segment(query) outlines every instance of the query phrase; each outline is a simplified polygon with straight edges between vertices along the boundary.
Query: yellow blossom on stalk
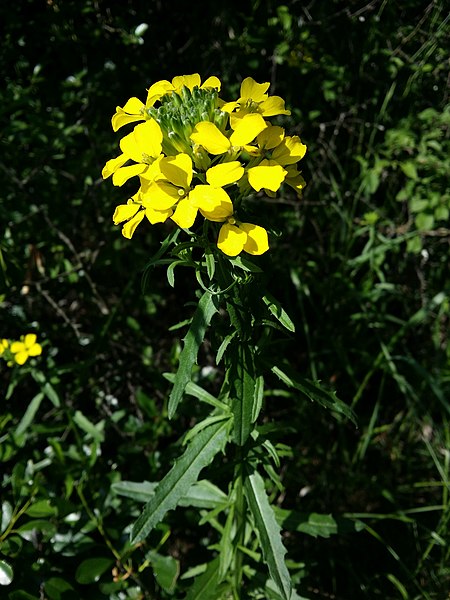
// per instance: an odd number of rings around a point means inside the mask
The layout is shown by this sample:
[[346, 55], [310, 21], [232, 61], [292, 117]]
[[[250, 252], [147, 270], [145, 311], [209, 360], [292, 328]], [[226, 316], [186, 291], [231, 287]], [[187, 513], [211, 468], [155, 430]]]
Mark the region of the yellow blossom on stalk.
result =
[[[273, 198], [283, 184], [287, 184], [299, 194], [305, 183], [296, 165], [306, 153], [306, 147], [297, 136], [285, 136], [284, 128], [270, 124], [270, 116], [289, 114], [281, 97], [268, 95], [269, 82], [259, 83], [249, 76], [242, 81], [238, 100], [226, 103], [218, 95], [222, 86], [216, 76], [208, 77], [203, 83], [199, 74], [195, 73], [157, 82], [149, 87], [145, 104], [136, 97], [130, 98], [123, 107], [118, 106], [112, 120], [113, 131], [130, 124], [135, 128], [119, 141], [121, 154], [108, 161], [102, 171], [103, 178], [111, 177], [114, 185], [121, 186], [137, 175], [141, 186], [127, 202], [116, 207], [113, 217], [114, 224], [121, 224], [123, 236], [131, 240], [138, 225], [145, 219], [153, 225], [170, 219], [183, 229], [191, 229], [200, 217], [220, 224], [217, 247], [228, 256], [236, 256], [242, 251], [259, 256], [268, 250], [268, 232], [261, 226], [236, 219], [245, 216], [246, 196], [260, 191]], [[212, 229], [205, 228], [202, 236]]]
[[[121, 186], [133, 176], [147, 174], [148, 179], [154, 177], [159, 173], [157, 168], [152, 168], [152, 164], [161, 156], [163, 134], [159, 125], [155, 120], [151, 119], [142, 124], [137, 125], [131, 133], [122, 138], [119, 145], [122, 151], [122, 155], [108, 161], [103, 169], [102, 174], [104, 179], [112, 175], [113, 184], [117, 186]], [[133, 160], [136, 164], [128, 166], [124, 166], [128, 160]]]
[[217, 244], [220, 250], [229, 256], [237, 256], [243, 250], [252, 255], [261, 255], [269, 249], [267, 231], [262, 227], [248, 223], [242, 223], [235, 220], [234, 217], [230, 217], [225, 224], [221, 227]]
[[16, 363], [22, 365], [26, 362], [28, 358], [40, 355], [42, 353], [42, 349], [41, 345], [36, 341], [38, 337], [34, 334], [28, 334], [24, 336], [21, 336], [20, 341], [15, 341], [11, 343], [10, 350]]
[[238, 109], [238, 114], [243, 116], [249, 112], [257, 112], [265, 117], [269, 117], [282, 114], [286, 115], [290, 115], [290, 111], [285, 109], [285, 104], [283, 99], [278, 96], [268, 96], [267, 91], [271, 83], [267, 82], [261, 84], [257, 83], [253, 78], [249, 77], [242, 81], [240, 92], [240, 96], [237, 101], [225, 103], [221, 107], [223, 111], [230, 113]]

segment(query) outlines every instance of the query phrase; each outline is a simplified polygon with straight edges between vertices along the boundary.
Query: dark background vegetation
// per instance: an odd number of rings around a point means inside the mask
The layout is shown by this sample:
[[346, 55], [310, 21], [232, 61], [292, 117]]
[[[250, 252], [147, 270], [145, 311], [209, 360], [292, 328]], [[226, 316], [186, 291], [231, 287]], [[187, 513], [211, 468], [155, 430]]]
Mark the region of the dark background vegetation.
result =
[[[0, 424], [1, 497], [3, 513], [0, 556], [14, 568], [14, 581], [0, 592], [10, 599], [169, 598], [170, 590], [144, 561], [149, 548], [179, 561], [183, 572], [210, 556], [205, 547], [215, 541], [208, 528], [199, 528], [197, 514], [183, 509], [170, 514], [143, 548], [127, 548], [129, 529], [141, 506], [112, 493], [109, 486], [121, 480], [158, 481], [180, 450], [174, 442], [200, 411], [192, 399], [185, 402], [179, 418], [169, 422], [165, 413], [169, 385], [161, 373], [175, 370], [183, 330], [168, 329], [189, 315], [196, 284], [191, 275], [180, 273], [172, 290], [162, 269], [152, 271], [145, 294], [141, 290], [141, 273], [170, 226], [140, 227], [132, 242], [125, 240], [110, 220], [115, 206], [124, 201], [124, 191], [99, 178], [104, 162], [116, 154], [120, 134], [113, 134], [109, 121], [116, 107], [134, 95], [144, 100], [150, 83], [182, 74], [216, 75], [223, 81], [223, 97], [232, 100], [245, 76], [271, 83], [270, 93], [283, 96], [293, 115], [280, 121], [290, 135], [299, 134], [308, 147], [302, 170], [308, 185], [300, 202], [288, 195], [275, 202], [262, 199], [261, 217], [275, 232], [265, 264], [273, 283], [271, 289], [296, 323], [298, 333], [279, 348], [305, 377], [320, 380], [356, 411], [359, 428], [278, 389], [279, 383], [269, 379], [264, 418], [287, 423], [284, 442], [293, 448], [282, 465], [285, 493], [273, 498], [281, 507], [353, 518], [359, 532], [343, 529], [327, 538], [292, 532], [285, 534], [291, 568], [301, 576], [297, 593], [307, 598], [449, 599], [449, 469], [450, 465], [449, 396], [449, 195], [448, 14], [442, 1], [363, 0], [211, 2], [21, 0], [0, 5], [1, 40], [0, 337], [11, 338], [35, 330], [44, 346], [43, 356], [19, 370], [2, 366]], [[214, 386], [214, 373], [201, 368], [213, 361], [205, 346], [195, 381]], [[35, 414], [22, 420], [31, 401], [39, 394]], [[180, 580], [173, 597], [181, 597], [190, 580]]]

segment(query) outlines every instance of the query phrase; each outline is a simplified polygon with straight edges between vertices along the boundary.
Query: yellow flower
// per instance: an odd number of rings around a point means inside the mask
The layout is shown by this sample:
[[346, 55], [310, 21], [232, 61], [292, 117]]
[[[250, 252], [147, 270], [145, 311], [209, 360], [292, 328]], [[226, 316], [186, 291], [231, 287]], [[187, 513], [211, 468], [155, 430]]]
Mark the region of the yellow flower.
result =
[[205, 148], [210, 154], [217, 155], [223, 154], [233, 149], [239, 148], [251, 143], [255, 138], [259, 134], [268, 126], [260, 114], [247, 114], [241, 118], [231, 122], [232, 132], [229, 138], [224, 135], [215, 124], [208, 121], [204, 121], [197, 123], [190, 137], [194, 143]]
[[242, 81], [240, 92], [240, 96], [237, 101], [225, 103], [220, 108], [225, 112], [232, 113], [235, 109], [239, 108], [238, 114], [240, 113], [243, 115], [249, 112], [258, 112], [263, 116], [268, 117], [282, 114], [286, 115], [290, 115], [290, 111], [285, 109], [284, 100], [278, 96], [268, 96], [267, 91], [271, 83], [267, 82], [261, 84], [257, 83], [253, 78], [249, 77]]
[[275, 161], [263, 159], [260, 164], [247, 170], [248, 182], [255, 191], [259, 191], [263, 188], [275, 192], [279, 189], [287, 174], [287, 171], [279, 164]]
[[[113, 221], [115, 225], [123, 223], [122, 234], [126, 239], [131, 239], [137, 227], [145, 216], [151, 224], [163, 222], [172, 215], [173, 209], [157, 210], [149, 206], [145, 206], [143, 202], [142, 203], [134, 201], [134, 199], [129, 199], [127, 204], [117, 206], [113, 216]], [[140, 193], [139, 191], [133, 198], [139, 197]]]
[[36, 342], [37, 336], [34, 334], [28, 334], [24, 336], [21, 336], [20, 341], [16, 341], [11, 344], [10, 349], [14, 359], [17, 364], [23, 365], [29, 357], [39, 356], [42, 352], [42, 348], [40, 344]]
[[[112, 175], [113, 184], [117, 186], [121, 186], [132, 177], [138, 175], [145, 176], [150, 179], [155, 177], [159, 173], [157, 159], [161, 156], [163, 135], [159, 125], [154, 119], [150, 119], [145, 122], [137, 125], [131, 133], [122, 138], [119, 145], [123, 153], [115, 158], [108, 161], [102, 171], [102, 177], [105, 179]], [[128, 160], [133, 160], [136, 164], [128, 166], [124, 166]], [[155, 162], [157, 164], [152, 168]]]
[[137, 97], [131, 97], [123, 107], [117, 106], [116, 111], [111, 120], [113, 131], [116, 131], [123, 126], [129, 123], [147, 119], [145, 112], [145, 106]]
[[252, 255], [260, 255], [266, 252], [269, 248], [267, 231], [262, 227], [248, 223], [241, 223], [230, 217], [220, 230], [217, 245], [220, 250], [229, 256], [237, 256], [243, 250]]
[[283, 166], [293, 164], [300, 161], [306, 153], [307, 148], [305, 144], [303, 144], [298, 136], [288, 136], [283, 139], [280, 144], [275, 147], [272, 153], [272, 160]]
[[9, 346], [9, 341], [6, 339], [1, 339], [0, 342], [0, 356], [2, 356], [5, 351]]

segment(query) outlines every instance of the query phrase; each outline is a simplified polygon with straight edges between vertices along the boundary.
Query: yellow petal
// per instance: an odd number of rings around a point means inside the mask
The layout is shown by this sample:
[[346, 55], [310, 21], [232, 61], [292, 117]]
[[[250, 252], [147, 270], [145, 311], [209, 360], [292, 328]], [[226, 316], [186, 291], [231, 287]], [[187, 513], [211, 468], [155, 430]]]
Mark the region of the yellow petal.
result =
[[194, 223], [198, 212], [197, 207], [193, 206], [188, 197], [178, 203], [175, 211], [171, 218], [179, 227], [186, 229], [190, 228]]
[[248, 169], [248, 180], [251, 187], [259, 192], [262, 188], [266, 188], [274, 192], [278, 190], [286, 175], [287, 171], [280, 165], [260, 165], [255, 167]]
[[272, 149], [279, 145], [282, 141], [284, 137], [284, 128], [277, 126], [269, 126], [260, 133], [257, 137], [257, 142], [260, 148], [267, 149]]
[[113, 116], [111, 120], [112, 127], [115, 132], [122, 127], [130, 123], [145, 120], [145, 117], [142, 115], [129, 115], [123, 112], [117, 111]]
[[229, 102], [221, 104], [219, 101], [219, 106], [222, 112], [232, 113], [233, 110], [239, 106], [239, 102], [235, 101], [231, 101], [233, 102]]
[[214, 76], [210, 76], [200, 87], [201, 89], [205, 89], [212, 88], [217, 89], [219, 92], [221, 88], [221, 83], [219, 79]]
[[36, 343], [35, 342], [28, 350], [28, 355], [32, 357], [41, 355], [42, 351], [42, 348], [40, 344]]
[[288, 173], [285, 179], [285, 183], [292, 187], [296, 191], [298, 195], [301, 195], [301, 191], [306, 185], [306, 183], [300, 172], [294, 167], [289, 167], [286, 169]]
[[240, 102], [244, 102], [249, 99], [253, 100], [255, 102], [261, 102], [267, 98], [267, 94], [266, 93], [270, 85], [269, 82], [258, 84], [253, 78], [249, 77], [242, 81], [240, 90], [241, 96], [238, 101]]
[[31, 348], [36, 342], [37, 338], [36, 334], [32, 333], [25, 335], [24, 341], [26, 348]]
[[22, 352], [26, 352], [26, 347], [24, 343], [19, 341], [16, 341], [12, 343], [10, 347], [11, 352], [14, 354]]
[[208, 169], [206, 173], [206, 179], [209, 184], [215, 187], [221, 187], [238, 181], [244, 173], [244, 169], [239, 161], [230, 161], [230, 162], [219, 164]]
[[229, 256], [237, 256], [242, 251], [247, 240], [247, 234], [236, 226], [226, 223], [221, 228], [219, 234], [217, 245], [220, 250]]
[[201, 82], [200, 74], [195, 74], [189, 75], [177, 76], [172, 79], [172, 84], [177, 92], [181, 91], [182, 87], [186, 87], [192, 91], [195, 86], [199, 87]]
[[126, 103], [123, 108], [118, 106], [116, 108], [116, 112], [112, 118], [112, 126], [114, 131], [116, 131], [124, 125], [134, 121], [145, 120], [143, 112], [145, 108], [144, 104], [136, 97], [131, 97]]
[[141, 195], [141, 202], [145, 208], [152, 208], [156, 210], [166, 210], [174, 206], [185, 195], [184, 191], [171, 184], [171, 183], [165, 180], [152, 181], [145, 193]]
[[138, 125], [134, 128], [133, 132], [122, 138], [119, 145], [123, 153], [136, 162], [143, 162], [147, 156], [156, 158], [161, 154], [163, 134], [159, 125], [154, 119], [150, 119], [145, 122]]
[[186, 190], [188, 189], [191, 183], [193, 175], [192, 161], [188, 154], [181, 153], [175, 156], [165, 157], [160, 161], [160, 169], [164, 176], [173, 184]]
[[146, 169], [140, 174], [141, 184], [144, 180], [147, 184], [150, 182], [159, 178], [162, 178], [163, 176], [161, 172], [160, 165], [161, 162], [164, 157], [165, 156], [161, 154], [151, 165], [147, 165]]
[[125, 205], [120, 205], [116, 207], [113, 217], [113, 221], [115, 225], [127, 220], [134, 216], [140, 208], [140, 206], [133, 203], [129, 203]]
[[109, 160], [104, 167], [102, 171], [102, 176], [104, 180], [110, 176], [127, 162], [128, 158], [125, 154], [122, 154], [117, 157]]
[[29, 354], [25, 351], [20, 351], [22, 352], [19, 352], [14, 355], [14, 359], [17, 364], [22, 365], [25, 363], [28, 358]]
[[227, 192], [221, 188], [215, 188], [209, 185], [197, 185], [189, 194], [190, 201], [192, 205], [199, 209], [203, 216], [208, 220], [221, 222], [233, 214], [233, 204]]
[[217, 127], [215, 124], [207, 121], [202, 121], [196, 125], [190, 137], [195, 143], [204, 147], [209, 153], [216, 155], [225, 153], [230, 147], [230, 141], [225, 136]]
[[144, 217], [145, 215], [145, 210], [140, 210], [135, 216], [125, 223], [122, 229], [122, 234], [126, 239], [131, 239], [137, 227]]
[[149, 108], [153, 106], [155, 102], [159, 100], [163, 96], [168, 93], [174, 90], [174, 86], [170, 82], [166, 80], [162, 80], [155, 83], [149, 88], [146, 103], [146, 107]]
[[281, 97], [277, 96], [270, 96], [259, 105], [258, 110], [266, 117], [278, 115], [289, 115], [292, 113], [290, 111], [285, 109], [285, 101]]
[[248, 223], [241, 223], [238, 227], [247, 233], [247, 240], [242, 248], [248, 253], [254, 255], [260, 255], [266, 252], [269, 248], [267, 231], [263, 227]]
[[145, 215], [152, 225], [154, 224], [163, 222], [173, 214], [173, 209], [161, 210], [156, 210], [152, 208], [145, 208]]
[[232, 146], [243, 146], [253, 141], [257, 135], [261, 133], [267, 126], [267, 124], [259, 113], [246, 114], [239, 122], [238, 122], [230, 139]]
[[139, 163], [141, 164], [136, 164], [119, 168], [113, 175], [112, 181], [115, 186], [121, 186], [132, 177], [138, 175], [147, 169], [147, 164]]
[[298, 136], [288, 136], [275, 148], [272, 154], [272, 160], [274, 160], [283, 166], [296, 163], [304, 157], [307, 149], [306, 145], [303, 144]]

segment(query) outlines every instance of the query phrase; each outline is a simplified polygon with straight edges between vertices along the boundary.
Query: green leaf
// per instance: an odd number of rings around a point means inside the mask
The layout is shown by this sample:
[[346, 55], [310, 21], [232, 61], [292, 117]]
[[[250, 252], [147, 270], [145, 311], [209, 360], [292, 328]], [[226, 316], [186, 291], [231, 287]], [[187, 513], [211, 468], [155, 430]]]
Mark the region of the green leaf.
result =
[[356, 417], [352, 409], [347, 405], [336, 397], [336, 393], [327, 390], [321, 387], [319, 382], [315, 382], [302, 378], [291, 368], [284, 364], [282, 369], [275, 364], [271, 369], [274, 374], [289, 387], [293, 388], [300, 392], [304, 397], [319, 404], [333, 412], [341, 414], [352, 421], [357, 426]]
[[228, 497], [222, 490], [207, 480], [200, 480], [192, 485], [187, 494], [179, 500], [179, 506], [193, 506], [198, 508], [213, 509], [226, 504]]
[[27, 522], [23, 525], [19, 527], [16, 531], [22, 538], [28, 540], [32, 539], [34, 531], [39, 531], [43, 534], [48, 538], [52, 537], [56, 532], [56, 525], [48, 520], [40, 519], [34, 519]]
[[270, 575], [277, 587], [284, 600], [289, 600], [291, 596], [291, 585], [290, 576], [284, 560], [286, 550], [282, 542], [281, 531], [276, 519], [265, 490], [264, 481], [260, 475], [255, 471], [245, 478], [244, 484], [244, 488], [249, 508], [254, 520], [257, 534], [264, 559], [268, 567]]
[[260, 273], [262, 272], [262, 269], [256, 265], [245, 256], [236, 256], [238, 257], [228, 260], [231, 264], [238, 267], [247, 272]]
[[143, 512], [134, 525], [131, 536], [131, 542], [136, 543], [144, 539], [155, 525], [159, 523], [168, 511], [174, 509], [196, 481], [201, 470], [210, 463], [216, 454], [223, 450], [227, 439], [230, 422], [230, 418], [212, 424], [203, 430], [191, 441], [183, 455], [177, 460], [172, 468], [159, 484], [152, 499], [146, 505]]
[[124, 480], [124, 481], [115, 482], [111, 485], [111, 489], [115, 494], [128, 497], [139, 502], [148, 502], [153, 496], [158, 485], [158, 482], [133, 482]]
[[97, 558], [90, 558], [83, 561], [77, 568], [75, 576], [76, 581], [81, 584], [90, 584], [98, 581], [103, 574], [114, 564], [114, 560], [104, 557], [99, 557]]
[[[185, 496], [181, 498], [178, 504], [180, 506], [194, 506], [200, 508], [214, 509], [218, 506], [223, 505], [227, 502], [227, 495], [216, 486], [207, 480], [200, 480], [192, 485]], [[131, 498], [139, 502], [149, 502], [154, 495], [159, 482], [142, 482], [142, 483], [127, 481], [121, 481], [112, 484], [111, 489], [115, 494]]]
[[104, 421], [100, 421], [96, 426], [86, 417], [80, 412], [82, 411], [77, 410], [73, 418], [74, 422], [84, 431], [96, 442], [101, 443], [104, 441], [104, 432], [103, 434]]
[[8, 600], [40, 600], [41, 597], [34, 596], [23, 590], [18, 590], [12, 592], [8, 594]]
[[400, 163], [400, 167], [405, 175], [409, 178], [414, 180], [418, 180], [418, 176], [416, 166], [414, 162], [410, 161], [406, 161], [402, 163]]
[[27, 429], [33, 421], [36, 413], [37, 412], [44, 397], [44, 393], [40, 392], [32, 399], [27, 408], [24, 414], [15, 431], [15, 435], [18, 436], [22, 435]]
[[332, 535], [339, 533], [355, 533], [361, 531], [364, 526], [360, 521], [343, 517], [333, 517], [328, 514], [308, 513], [304, 513], [293, 510], [288, 510], [275, 507], [274, 510], [277, 521], [284, 530], [305, 533], [314, 537], [328, 538]]
[[255, 390], [256, 386], [253, 358], [249, 346], [239, 343], [238, 350], [235, 366], [234, 364], [235, 373], [232, 378], [233, 382], [232, 401], [232, 410], [234, 417], [234, 439], [235, 443], [241, 446], [245, 444], [253, 427], [254, 406], [256, 398]]
[[255, 423], [258, 417], [262, 407], [264, 391], [264, 379], [262, 375], [258, 375], [255, 379], [254, 401], [252, 407], [252, 411], [251, 422]]
[[177, 228], [162, 241], [161, 246], [157, 252], [149, 261], [145, 267], [142, 277], [141, 284], [142, 291], [145, 292], [150, 274], [150, 270], [155, 266], [160, 263], [160, 260], [164, 255], [173, 243], [175, 243], [182, 229]]
[[217, 352], [216, 359], [216, 364], [219, 364], [228, 346], [233, 339], [237, 333], [236, 329], [235, 331], [225, 337], [220, 346]]
[[0, 560], [0, 585], [10, 585], [13, 580], [14, 574], [13, 569], [10, 564], [3, 560]]
[[56, 515], [57, 509], [50, 505], [50, 500], [46, 499], [35, 502], [26, 511], [27, 515], [34, 518], [41, 518]]
[[2, 502], [1, 514], [0, 529], [0, 533], [3, 533], [7, 528], [11, 521], [12, 516], [13, 512], [13, 508], [11, 504], [7, 501]]
[[[185, 391], [186, 394], [195, 397], [200, 400], [217, 408], [220, 408], [222, 411], [229, 412], [229, 406], [224, 403], [220, 401], [205, 390], [193, 382], [189, 382], [186, 386]], [[172, 373], [163, 373], [164, 378], [173, 383], [175, 381], [176, 375]]]
[[289, 316], [278, 301], [270, 294], [265, 294], [262, 299], [268, 308], [270, 312], [286, 329], [292, 332], [295, 332], [295, 326]]
[[174, 384], [169, 398], [168, 411], [169, 420], [173, 417], [187, 385], [191, 378], [192, 367], [196, 362], [199, 349], [203, 341], [206, 330], [210, 323], [213, 316], [217, 311], [216, 298], [208, 292], [205, 292], [199, 302], [190, 327], [188, 332], [184, 340], [184, 346], [180, 355], [178, 371], [175, 376]]
[[179, 562], [171, 556], [164, 556], [154, 551], [149, 551], [146, 555], [146, 559], [150, 560], [155, 578], [160, 587], [166, 592], [170, 594], [174, 592], [177, 580], [180, 573], [180, 567]]
[[418, 230], [423, 231], [428, 231], [433, 230], [435, 223], [434, 215], [427, 213], [418, 213], [415, 218], [415, 224]]
[[185, 600], [215, 600], [221, 597], [218, 595], [219, 569], [219, 559], [217, 558], [209, 563], [204, 573], [203, 573], [195, 579], [194, 583], [187, 593]]
[[45, 593], [48, 600], [77, 600], [79, 597], [70, 583], [63, 579], [58, 577], [52, 577], [46, 581], [45, 580], [44, 587]]
[[205, 250], [205, 260], [207, 271], [208, 276], [210, 280], [211, 281], [212, 281], [214, 276], [215, 270], [215, 260], [214, 253], [209, 250]]

